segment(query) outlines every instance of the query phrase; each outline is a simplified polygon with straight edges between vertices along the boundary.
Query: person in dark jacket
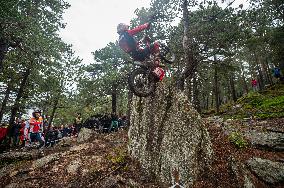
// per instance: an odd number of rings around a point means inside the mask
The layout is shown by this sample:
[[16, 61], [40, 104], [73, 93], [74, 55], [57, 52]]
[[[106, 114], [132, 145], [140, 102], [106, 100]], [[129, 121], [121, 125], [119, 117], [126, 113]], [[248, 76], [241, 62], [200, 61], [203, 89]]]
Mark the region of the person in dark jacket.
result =
[[12, 126], [12, 132], [13, 142], [13, 146], [15, 146], [15, 147], [19, 145], [20, 137], [20, 135], [21, 123], [19, 118], [18, 117]]
[[[132, 29], [129, 29], [129, 25], [128, 25], [124, 23], [120, 23], [117, 27], [117, 32], [119, 35], [119, 39], [118, 41], [120, 48], [130, 55], [134, 60], [139, 61], [143, 61], [151, 55], [152, 53], [155, 57], [155, 63], [158, 64], [160, 63], [159, 52], [159, 43], [155, 42], [144, 48], [141, 48], [138, 41], [133, 36], [144, 30], [150, 28], [150, 23], [146, 23], [142, 25], [136, 27]], [[144, 42], [149, 43], [149, 38], [144, 38]]]

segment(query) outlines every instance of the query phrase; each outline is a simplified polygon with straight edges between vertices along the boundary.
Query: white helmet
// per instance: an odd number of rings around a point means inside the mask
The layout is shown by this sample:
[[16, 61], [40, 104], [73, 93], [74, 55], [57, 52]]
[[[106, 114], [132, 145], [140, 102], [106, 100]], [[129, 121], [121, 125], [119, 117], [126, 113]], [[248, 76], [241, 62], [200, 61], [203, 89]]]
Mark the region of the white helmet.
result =
[[124, 31], [128, 30], [129, 27], [130, 26], [124, 23], [120, 23], [119, 25], [118, 23], [117, 29], [117, 33], [120, 33]]

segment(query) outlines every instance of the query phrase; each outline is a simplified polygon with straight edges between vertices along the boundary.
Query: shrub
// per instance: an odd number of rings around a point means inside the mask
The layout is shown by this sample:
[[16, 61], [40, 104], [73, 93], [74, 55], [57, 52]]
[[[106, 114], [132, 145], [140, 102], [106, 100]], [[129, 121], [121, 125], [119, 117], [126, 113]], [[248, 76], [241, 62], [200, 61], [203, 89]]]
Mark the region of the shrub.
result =
[[229, 136], [229, 138], [230, 142], [234, 144], [236, 147], [240, 149], [245, 148], [248, 146], [248, 142], [245, 140], [241, 134], [242, 133], [236, 132], [232, 132]]

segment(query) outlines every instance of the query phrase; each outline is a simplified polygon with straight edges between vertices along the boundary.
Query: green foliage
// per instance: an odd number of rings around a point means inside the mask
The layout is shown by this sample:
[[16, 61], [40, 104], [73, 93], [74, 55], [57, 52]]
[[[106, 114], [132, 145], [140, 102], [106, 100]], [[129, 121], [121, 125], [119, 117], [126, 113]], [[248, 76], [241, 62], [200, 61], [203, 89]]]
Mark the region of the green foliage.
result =
[[233, 102], [230, 102], [226, 103], [220, 106], [220, 112], [221, 114], [226, 112], [232, 109], [232, 108], [234, 104]]
[[238, 149], [246, 148], [248, 146], [248, 142], [245, 140], [241, 134], [242, 133], [236, 132], [232, 132], [229, 136], [229, 138], [230, 142], [234, 144]]
[[[159, 39], [168, 44], [176, 55], [176, 61], [172, 66], [173, 78], [179, 78], [180, 74], [191, 63], [185, 62], [184, 55], [188, 53], [184, 50], [183, 36], [188, 35], [190, 44], [190, 52], [193, 56], [192, 60], [199, 61], [196, 70], [196, 84], [190, 78], [186, 84], [189, 97], [199, 101], [201, 108], [210, 109], [207, 113], [213, 113], [217, 102], [214, 100], [215, 94], [211, 92], [215, 87], [220, 99], [227, 97], [225, 101], [232, 100], [232, 85], [239, 96], [250, 89], [247, 82], [250, 81], [250, 77], [260, 77], [260, 72], [265, 77], [273, 66], [284, 66], [283, 61], [283, 0], [250, 0], [250, 7], [245, 10], [240, 6], [236, 9], [225, 3], [222, 7], [218, 1], [190, 1], [187, 7], [183, 7], [182, 1], [174, 0], [152, 0], [150, 8], [140, 8], [135, 11], [136, 17], [131, 20], [131, 27], [147, 22], [150, 15], [159, 16], [158, 21], [153, 23], [148, 33], [153, 40]], [[23, 79], [22, 75], [26, 70], [32, 69], [22, 98], [19, 102], [21, 109], [31, 106], [37, 106], [45, 111], [49, 116], [56, 107], [55, 118], [56, 123], [72, 121], [76, 112], [81, 112], [85, 118], [95, 113], [101, 113], [110, 112], [112, 99], [115, 93], [118, 105], [118, 111], [125, 113], [127, 101], [127, 75], [131, 70], [131, 65], [125, 62], [132, 62], [128, 55], [120, 50], [116, 42], [111, 42], [105, 47], [93, 52], [95, 63], [82, 67], [80, 65], [80, 60], [75, 58], [70, 46], [64, 43], [58, 35], [59, 29], [65, 28], [62, 18], [63, 13], [69, 6], [68, 1], [48, 0], [50, 1], [0, 0], [0, 39], [7, 43], [20, 42], [23, 50], [16, 48], [9, 48], [5, 58], [4, 71], [0, 76], [1, 81], [6, 87], [9, 82], [12, 86], [11, 95], [16, 96], [20, 85], [18, 81]], [[252, 116], [260, 118], [277, 117], [283, 117], [283, 89], [279, 88], [272, 92], [250, 93], [236, 102], [243, 106], [238, 112], [229, 115], [238, 118]], [[185, 33], [185, 20], [179, 19], [183, 14], [184, 8], [188, 8], [189, 12], [189, 27]], [[221, 106], [220, 111], [222, 113], [232, 110], [234, 104], [230, 103]], [[6, 90], [0, 90], [0, 102]], [[261, 85], [270, 84], [267, 77]], [[216, 70], [217, 85], [213, 80], [215, 75], [213, 70]], [[68, 89], [78, 84], [75, 91]], [[137, 39], [141, 38], [144, 33], [139, 33]], [[173, 80], [164, 80], [168, 85]], [[214, 55], [218, 59], [213, 63]], [[8, 103], [13, 103], [13, 98]], [[263, 69], [267, 66], [267, 72]], [[10, 110], [10, 105], [6, 111]]]
[[111, 163], [112, 166], [111, 167], [112, 169], [116, 169], [120, 168], [125, 171], [129, 170], [128, 169], [127, 163], [130, 159], [128, 155], [126, 150], [123, 148], [119, 148], [115, 149], [114, 153], [108, 156], [107, 157], [107, 158]]
[[279, 96], [277, 97], [271, 98], [267, 98], [264, 100], [263, 101], [261, 105], [260, 104], [260, 109], [265, 111], [266, 109], [270, 109], [270, 111], [278, 111], [282, 109], [283, 111], [284, 107], [284, 96]]
[[250, 92], [249, 94], [239, 99], [238, 99], [237, 103], [240, 104], [246, 105], [248, 109], [252, 108], [253, 107], [257, 107], [261, 105], [264, 99], [264, 96], [257, 92]]
[[126, 161], [128, 156], [126, 151], [122, 149], [119, 149], [119, 148], [115, 150], [113, 155], [108, 156], [109, 162], [110, 160], [112, 164], [115, 165], [121, 165], [125, 163], [126, 163]]
[[[26, 85], [22, 86], [23, 90], [22, 98], [15, 102], [16, 107], [22, 111], [27, 108], [36, 107], [42, 109], [47, 116], [56, 116], [57, 109], [68, 106], [66, 103], [72, 92], [70, 88], [74, 86], [81, 72], [80, 66], [81, 60], [75, 58], [70, 45], [63, 42], [59, 35], [59, 30], [65, 28], [65, 23], [63, 23], [63, 13], [70, 5], [64, 1], [53, 0], [47, 1], [39, 1], [33, 0], [29, 1], [19, 0], [5, 1], [1, 0], [0, 17], [0, 40], [8, 45], [17, 44], [11, 47], [5, 55], [3, 73], [0, 78], [4, 85], [8, 85], [10, 81], [13, 86], [12, 91], [13, 95], [20, 95], [19, 87], [24, 74], [28, 69], [30, 73], [25, 76], [28, 77]], [[8, 106], [5, 111], [6, 114], [12, 107]], [[62, 116], [62, 114], [57, 115]]]
[[[223, 108], [226, 114], [226, 118], [234, 118], [239, 119], [248, 118], [250, 117], [263, 119], [268, 118], [275, 118], [284, 117], [284, 94], [283, 96], [284, 89], [284, 85], [279, 84], [271, 87], [267, 89], [260, 93], [258, 92], [251, 92], [247, 95], [243, 97], [239, 98], [236, 104], [228, 104]], [[241, 105], [239, 109], [234, 111], [233, 106], [238, 104], [239, 105]]]
[[80, 79], [78, 86], [78, 93], [77, 98], [78, 102], [78, 108], [84, 111], [85, 114], [92, 115], [95, 113], [110, 113], [112, 109], [112, 101], [115, 95], [119, 105], [117, 111], [122, 113], [126, 113], [126, 109], [125, 101], [127, 98], [127, 74], [130, 70], [129, 61], [129, 57], [120, 49], [116, 43], [109, 43], [106, 47], [101, 49], [97, 50], [93, 53], [96, 63], [83, 67], [86, 75]]

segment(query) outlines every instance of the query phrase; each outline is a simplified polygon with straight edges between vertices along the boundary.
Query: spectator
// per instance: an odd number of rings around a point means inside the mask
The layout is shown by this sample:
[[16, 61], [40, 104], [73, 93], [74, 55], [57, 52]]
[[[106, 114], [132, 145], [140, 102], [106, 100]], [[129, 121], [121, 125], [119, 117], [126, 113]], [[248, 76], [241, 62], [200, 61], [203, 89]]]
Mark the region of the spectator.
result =
[[81, 128], [82, 122], [82, 120], [81, 113], [78, 113], [76, 118], [75, 119], [74, 123], [75, 129], [75, 134], [78, 134]]
[[68, 128], [69, 132], [70, 135], [68, 136], [74, 136], [74, 131], [75, 133], [74, 126], [73, 124], [70, 124]]
[[20, 132], [20, 136], [21, 146], [25, 146], [25, 130], [26, 124], [24, 119], [22, 119], [20, 125], [21, 125]]
[[18, 118], [16, 118], [16, 120], [12, 126], [12, 130], [13, 144], [14, 147], [17, 147], [19, 144], [20, 135], [21, 123], [20, 121], [22, 121]]
[[257, 91], [257, 87], [258, 83], [256, 79], [252, 79], [251, 82], [251, 86], [252, 84], [253, 91]]
[[107, 114], [105, 114], [101, 117], [101, 121], [103, 128], [104, 132], [109, 132], [111, 127], [111, 124], [112, 120], [110, 115], [106, 113]]
[[111, 116], [111, 125], [109, 131], [109, 132], [114, 130], [115, 132], [118, 128], [118, 117], [114, 112]]
[[48, 131], [47, 130], [45, 141], [46, 139], [46, 144], [47, 148], [49, 146], [53, 146], [55, 143], [56, 138], [57, 140], [57, 130], [54, 130], [56, 129], [52, 126], [49, 126]]
[[280, 68], [276, 67], [273, 69], [273, 76], [276, 78], [280, 78], [281, 77], [281, 73]]
[[62, 133], [62, 137], [67, 137], [69, 132], [68, 125], [64, 125]]
[[28, 118], [25, 122], [24, 134], [25, 146], [30, 146], [31, 142], [30, 137], [30, 131], [29, 133], [30, 127], [29, 121]]
[[35, 141], [36, 140], [40, 142], [40, 144], [38, 148], [42, 148], [44, 145], [44, 141], [42, 135], [41, 136], [43, 129], [43, 120], [41, 116], [41, 112], [38, 110], [37, 110], [32, 113], [32, 116], [34, 117], [30, 118], [29, 125], [30, 123], [30, 131], [29, 129], [30, 134], [30, 138], [31, 142]]
[[122, 116], [118, 119], [119, 127], [123, 128], [126, 127], [127, 123], [127, 119], [125, 115]]
[[3, 123], [0, 128], [0, 142], [1, 144], [2, 140], [3, 142], [6, 137], [8, 133], [8, 126], [4, 123]]
[[61, 127], [61, 125], [59, 129], [58, 127], [56, 131], [57, 131], [57, 139], [56, 137], [57, 140], [62, 138], [62, 134], [61, 129], [62, 131]]

